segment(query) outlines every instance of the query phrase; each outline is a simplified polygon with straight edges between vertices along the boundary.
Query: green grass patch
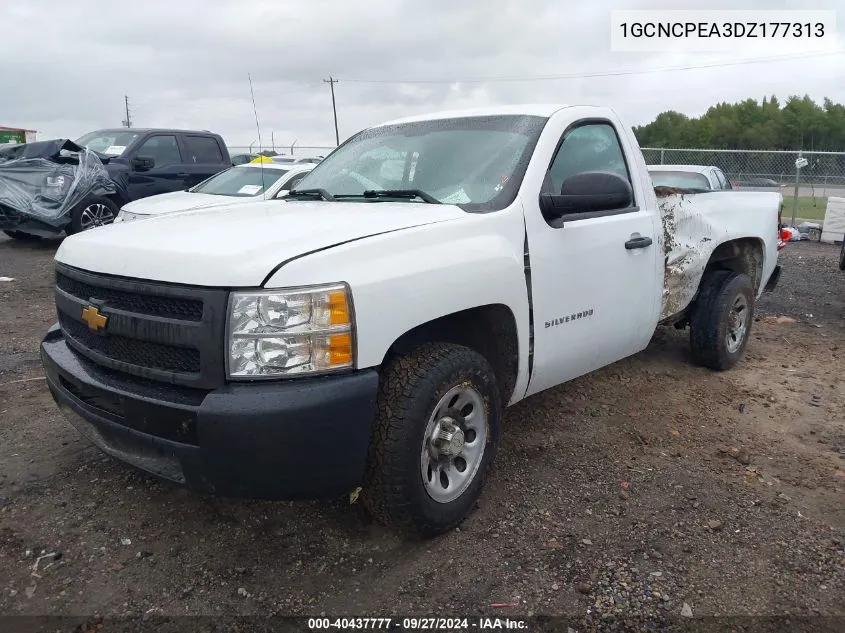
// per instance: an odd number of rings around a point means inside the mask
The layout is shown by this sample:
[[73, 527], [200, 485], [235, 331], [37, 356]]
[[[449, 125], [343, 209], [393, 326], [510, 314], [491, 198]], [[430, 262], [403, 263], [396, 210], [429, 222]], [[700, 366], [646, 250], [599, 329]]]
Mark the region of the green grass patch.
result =
[[[827, 197], [820, 197], [798, 197], [796, 217], [804, 220], [818, 222], [823, 221], [827, 205]], [[792, 217], [794, 201], [793, 197], [785, 194], [784, 197], [784, 207], [782, 215], [782, 220], [788, 224]]]

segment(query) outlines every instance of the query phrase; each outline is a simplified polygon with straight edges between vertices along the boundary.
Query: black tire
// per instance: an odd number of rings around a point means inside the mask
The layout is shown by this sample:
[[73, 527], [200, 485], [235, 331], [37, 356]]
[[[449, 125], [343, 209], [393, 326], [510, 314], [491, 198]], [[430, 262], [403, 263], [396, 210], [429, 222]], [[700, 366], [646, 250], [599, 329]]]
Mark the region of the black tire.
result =
[[[693, 357], [696, 363], [714, 370], [725, 370], [734, 366], [740, 359], [748, 342], [754, 318], [754, 290], [748, 275], [729, 271], [714, 271], [706, 274], [702, 281], [698, 296], [692, 309], [690, 320], [690, 341]], [[743, 337], [731, 337], [734, 345], [729, 344], [728, 336], [731, 330], [731, 319], [734, 308], [743, 302], [745, 306], [744, 321], [745, 325]]]
[[[369, 452], [366, 476], [361, 496], [365, 506], [377, 522], [394, 527], [409, 535], [424, 538], [443, 533], [456, 527], [473, 510], [495, 456], [502, 413], [501, 399], [494, 372], [485, 358], [474, 350], [458, 345], [439, 343], [428, 343], [390, 361], [383, 371], [378, 402], [378, 412]], [[486, 411], [486, 440], [477, 467], [466, 488], [453, 501], [436, 502], [426, 489], [422, 473], [424, 438], [436, 406], [452, 390], [461, 387], [470, 388], [483, 399]]]
[[839, 264], [839, 269], [841, 270], [845, 270], [845, 237], [844, 237], [840, 253]]
[[[92, 196], [79, 203], [71, 212], [71, 220], [70, 224], [66, 229], [66, 233], [70, 235], [94, 228], [112, 223], [117, 216], [119, 211], [118, 207], [111, 199], [101, 196]], [[90, 225], [86, 222], [85, 214], [88, 209], [90, 211], [100, 206], [106, 208], [102, 210], [103, 217], [101, 222]]]
[[21, 241], [31, 242], [38, 241], [42, 239], [40, 236], [35, 235], [20, 231], [16, 231], [4, 230], [3, 232], [9, 237], [16, 240]]

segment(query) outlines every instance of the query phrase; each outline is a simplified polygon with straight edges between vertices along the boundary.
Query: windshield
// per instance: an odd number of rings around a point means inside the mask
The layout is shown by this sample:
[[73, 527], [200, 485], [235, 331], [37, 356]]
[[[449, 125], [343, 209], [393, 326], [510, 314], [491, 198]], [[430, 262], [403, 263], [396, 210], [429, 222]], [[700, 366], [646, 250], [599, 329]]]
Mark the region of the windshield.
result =
[[264, 169], [259, 165], [234, 167], [219, 173], [191, 189], [190, 191], [207, 194], [242, 197], [251, 197], [261, 195], [281, 178], [289, 170], [277, 169]]
[[701, 189], [708, 190], [711, 188], [707, 177], [703, 174], [694, 172], [678, 171], [653, 171], [650, 173], [654, 187], [668, 187], [690, 189]]
[[[519, 115], [468, 117], [422, 121], [383, 126], [363, 131], [348, 141], [323, 160], [297, 185], [296, 190], [320, 189], [339, 199], [351, 198], [369, 202], [391, 199], [382, 197], [364, 197], [364, 191], [405, 190], [421, 191], [442, 203], [457, 204], [466, 211], [499, 210], [511, 203], [515, 197], [534, 147], [547, 119], [543, 117]], [[404, 197], [407, 202], [418, 202], [420, 198]]]
[[94, 132], [87, 134], [76, 140], [76, 144], [82, 146], [99, 153], [114, 156], [118, 156], [122, 155], [128, 146], [138, 137], [137, 133], [117, 131], [111, 131], [107, 132]]

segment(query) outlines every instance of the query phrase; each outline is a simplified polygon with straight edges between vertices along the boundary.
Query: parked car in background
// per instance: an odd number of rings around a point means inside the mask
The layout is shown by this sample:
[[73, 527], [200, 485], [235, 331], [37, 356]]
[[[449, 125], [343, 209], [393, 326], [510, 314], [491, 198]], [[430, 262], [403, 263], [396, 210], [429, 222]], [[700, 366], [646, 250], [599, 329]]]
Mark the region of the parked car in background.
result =
[[732, 182], [734, 188], [748, 188], [752, 187], [757, 188], [776, 188], [782, 186], [778, 182], [770, 178], [758, 177], [750, 177], [752, 178], [737, 179]]
[[729, 190], [733, 188], [730, 182], [720, 168], [713, 166], [691, 165], [661, 165], [648, 165], [649, 173], [655, 186], [660, 186], [686, 189], [709, 190]]
[[237, 154], [232, 156], [232, 165], [235, 166], [245, 164], [251, 162], [257, 158], [258, 158], [258, 154], [245, 153], [247, 154]]
[[320, 163], [281, 202], [233, 203], [223, 212], [172, 214], [153, 221], [114, 225], [65, 239], [55, 256], [57, 322], [46, 334], [40, 350], [48, 388], [69, 421], [104, 452], [158, 476], [216, 494], [277, 499], [349, 496], [359, 498], [377, 520], [425, 537], [454, 529], [476, 506], [503, 433], [520, 433], [503, 420], [505, 406], [644, 350], [659, 324], [690, 329], [691, 357], [702, 366], [721, 371], [737, 365], [750, 338], [757, 298], [778, 283], [778, 194], [765, 192], [709, 192], [687, 196], [655, 191], [633, 130], [609, 107], [528, 105], [414, 116], [362, 130]]
[[68, 233], [74, 232], [95, 214], [100, 205], [98, 201], [114, 194], [117, 189], [97, 154], [66, 139], [54, 139], [46, 141], [27, 143], [0, 148], [0, 229], [15, 240], [38, 239], [44, 235], [53, 235], [64, 230]]
[[[75, 143], [76, 149], [86, 148], [95, 155], [111, 182], [111, 186], [100, 187], [48, 222], [46, 217], [26, 213], [19, 207], [17, 218], [5, 213], [0, 228], [16, 239], [75, 233], [112, 223], [121, 207], [129, 202], [156, 195], [188, 189], [231, 166], [231, 158], [221, 136], [207, 131], [119, 128], [94, 131], [79, 138]], [[45, 160], [60, 162], [65, 159], [55, 154]], [[34, 190], [33, 196], [42, 195]]]
[[231, 159], [222, 136], [205, 131], [197, 131], [162, 129], [131, 129], [122, 128], [118, 130], [104, 130], [90, 133], [77, 140], [77, 144], [88, 147], [107, 157], [105, 163], [110, 174], [119, 186], [120, 200], [115, 200], [119, 207], [130, 201], [172, 191], [179, 191], [196, 185], [231, 165]]
[[322, 161], [322, 157], [298, 157], [282, 155], [279, 155], [271, 157], [272, 162], [283, 164], [317, 164]]
[[271, 163], [239, 165], [219, 173], [189, 190], [163, 194], [128, 203], [120, 211], [115, 222], [125, 222], [152, 217], [167, 213], [190, 210], [214, 208], [227, 205], [237, 201], [259, 201], [283, 197], [309, 172], [313, 169], [314, 165], [306, 164], [283, 165]]

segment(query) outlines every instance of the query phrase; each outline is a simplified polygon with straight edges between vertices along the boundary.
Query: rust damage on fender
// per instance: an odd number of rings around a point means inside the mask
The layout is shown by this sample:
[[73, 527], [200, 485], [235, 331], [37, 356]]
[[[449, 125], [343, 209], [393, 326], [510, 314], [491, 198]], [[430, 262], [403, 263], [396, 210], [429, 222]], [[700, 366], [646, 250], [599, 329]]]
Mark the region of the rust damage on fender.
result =
[[662, 229], [661, 233], [664, 258], [664, 284], [660, 320], [664, 321], [683, 312], [693, 299], [708, 261], [715, 248], [715, 240], [717, 229], [707, 216], [694, 208], [692, 195], [703, 193], [698, 190], [667, 187], [654, 187], [661, 215]]

